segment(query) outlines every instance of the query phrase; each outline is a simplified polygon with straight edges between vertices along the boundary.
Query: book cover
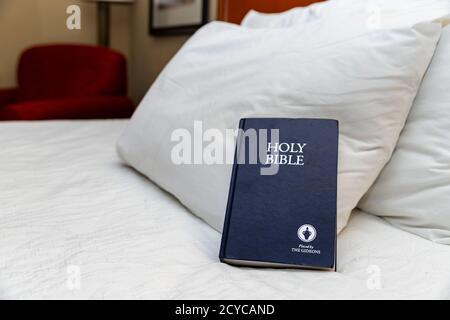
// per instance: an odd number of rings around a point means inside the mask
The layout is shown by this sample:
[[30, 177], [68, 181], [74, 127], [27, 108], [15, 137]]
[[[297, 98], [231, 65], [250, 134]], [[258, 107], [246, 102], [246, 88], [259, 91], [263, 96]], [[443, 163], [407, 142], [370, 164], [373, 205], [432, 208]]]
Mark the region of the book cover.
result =
[[337, 120], [323, 119], [251, 118], [241, 119], [236, 146], [235, 162], [233, 167], [219, 258], [224, 263], [250, 266], [291, 267], [332, 270], [336, 270], [336, 214], [338, 147], [338, 124]]

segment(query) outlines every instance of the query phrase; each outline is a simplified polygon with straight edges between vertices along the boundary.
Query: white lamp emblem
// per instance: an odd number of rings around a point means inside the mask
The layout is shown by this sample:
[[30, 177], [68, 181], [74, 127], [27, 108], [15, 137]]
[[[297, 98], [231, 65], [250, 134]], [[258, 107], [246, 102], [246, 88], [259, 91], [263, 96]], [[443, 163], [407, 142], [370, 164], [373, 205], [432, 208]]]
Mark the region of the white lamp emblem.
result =
[[317, 233], [315, 227], [309, 224], [305, 224], [298, 228], [297, 234], [300, 240], [307, 243], [310, 242], [311, 242], [316, 239]]

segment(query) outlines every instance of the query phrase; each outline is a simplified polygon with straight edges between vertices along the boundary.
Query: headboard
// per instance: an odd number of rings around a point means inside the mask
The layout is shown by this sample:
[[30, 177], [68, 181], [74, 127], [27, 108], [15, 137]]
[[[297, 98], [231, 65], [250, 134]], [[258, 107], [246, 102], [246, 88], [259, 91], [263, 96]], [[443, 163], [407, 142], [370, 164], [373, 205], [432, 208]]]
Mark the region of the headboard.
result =
[[218, 0], [218, 19], [224, 21], [235, 23], [240, 23], [248, 11], [252, 9], [262, 12], [269, 13], [281, 12], [299, 6], [306, 6], [316, 2], [320, 2], [324, 0]]

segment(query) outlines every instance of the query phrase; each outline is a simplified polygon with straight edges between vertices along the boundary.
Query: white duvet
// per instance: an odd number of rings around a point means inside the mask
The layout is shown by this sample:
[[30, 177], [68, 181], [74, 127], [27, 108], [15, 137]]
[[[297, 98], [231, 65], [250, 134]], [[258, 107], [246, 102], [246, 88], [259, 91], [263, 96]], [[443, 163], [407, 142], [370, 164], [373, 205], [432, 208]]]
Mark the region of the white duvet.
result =
[[56, 121], [52, 122], [20, 122], [0, 123], [0, 299], [17, 298], [97, 299], [108, 298], [202, 299], [221, 298], [239, 299], [392, 298], [450, 298], [450, 246], [439, 245], [399, 230], [380, 219], [361, 212], [353, 213], [350, 223], [338, 239], [338, 272], [242, 268], [225, 265], [217, 261], [220, 235], [191, 214], [172, 197], [132, 170], [121, 164], [115, 152], [115, 142], [125, 125], [125, 121]]

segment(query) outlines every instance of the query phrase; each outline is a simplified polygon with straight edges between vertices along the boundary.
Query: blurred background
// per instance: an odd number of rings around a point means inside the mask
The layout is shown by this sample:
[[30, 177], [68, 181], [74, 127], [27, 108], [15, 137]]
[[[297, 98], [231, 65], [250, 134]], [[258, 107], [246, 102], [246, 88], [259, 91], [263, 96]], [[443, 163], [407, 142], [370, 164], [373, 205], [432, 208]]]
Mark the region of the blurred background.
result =
[[[101, 13], [102, 8], [98, 1], [70, 0], [0, 0], [0, 40], [2, 44], [0, 52], [0, 88], [17, 87], [17, 71], [19, 59], [22, 52], [31, 46], [63, 43], [76, 44], [99, 45], [99, 24], [104, 23], [105, 12]], [[127, 59], [127, 79], [128, 95], [135, 104], [139, 102], [151, 84], [165, 65], [188, 38], [192, 32], [179, 32], [175, 35], [162, 33], [156, 35], [150, 34], [149, 28], [152, 2], [148, 0], [112, 1], [108, 2], [109, 12], [109, 43], [108, 47], [120, 53]], [[72, 21], [74, 11], [67, 11], [74, 5], [80, 9], [80, 29], [69, 29], [66, 24]], [[209, 0], [207, 8], [208, 21], [215, 19], [217, 10], [216, 0]], [[172, 0], [165, 0], [159, 7], [175, 5], [189, 5], [194, 1]]]

